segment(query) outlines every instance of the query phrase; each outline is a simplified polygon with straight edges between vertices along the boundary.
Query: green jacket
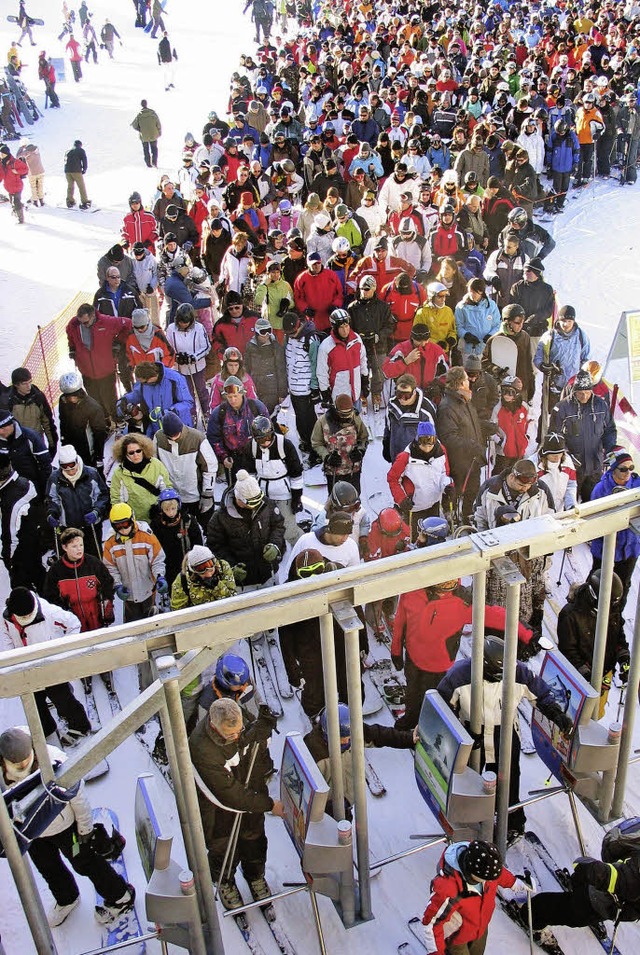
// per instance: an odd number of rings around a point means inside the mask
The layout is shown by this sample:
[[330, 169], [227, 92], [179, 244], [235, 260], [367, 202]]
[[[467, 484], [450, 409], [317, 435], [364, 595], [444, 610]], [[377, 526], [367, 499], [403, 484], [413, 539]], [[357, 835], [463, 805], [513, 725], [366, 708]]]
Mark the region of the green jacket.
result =
[[[170, 476], [164, 464], [156, 458], [151, 458], [146, 466], [140, 474], [134, 473], [121, 464], [114, 469], [111, 480], [110, 493], [111, 505], [120, 502], [128, 503], [131, 507], [137, 520], [149, 522], [149, 512], [152, 505], [157, 502], [158, 494], [164, 489], [173, 487]], [[140, 479], [150, 484], [157, 489], [158, 493], [154, 493], [137, 483], [136, 479]]]
[[294, 307], [294, 293], [287, 280], [281, 279], [267, 285], [263, 283], [257, 286], [254, 298], [255, 305], [261, 308], [262, 315], [270, 321], [272, 328], [282, 330], [282, 315], [278, 314], [283, 299], [287, 299], [289, 303], [288, 310]]
[[171, 590], [171, 610], [178, 610], [190, 606], [196, 606], [236, 595], [236, 585], [230, 565], [224, 560], [217, 560], [217, 584], [213, 587], [207, 587], [200, 580], [197, 575], [188, 572], [179, 574], [173, 582]]
[[139, 133], [142, 142], [154, 142], [160, 137], [162, 132], [161, 125], [159, 118], [155, 111], [147, 107], [143, 107], [130, 125]]

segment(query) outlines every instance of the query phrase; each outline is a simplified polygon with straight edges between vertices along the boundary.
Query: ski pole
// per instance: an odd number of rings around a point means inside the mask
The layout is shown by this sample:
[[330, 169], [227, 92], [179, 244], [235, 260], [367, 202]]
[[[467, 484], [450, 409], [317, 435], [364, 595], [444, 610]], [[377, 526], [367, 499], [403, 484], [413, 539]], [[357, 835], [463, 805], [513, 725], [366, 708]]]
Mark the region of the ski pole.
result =
[[[236, 849], [242, 817], [242, 813], [238, 812], [233, 824], [220, 872], [220, 876], [216, 888], [215, 896], [218, 897], [220, 884], [224, 879], [225, 872], [228, 864], [230, 876], [233, 857]], [[259, 746], [259, 742], [254, 742], [251, 753], [251, 759], [244, 786], [247, 788], [254, 766]]]
[[96, 555], [99, 559], [102, 552], [98, 541], [97, 534], [94, 524], [90, 524], [93, 536], [96, 549]]
[[626, 688], [626, 684], [623, 683], [620, 688], [620, 692], [618, 705], [616, 718], [616, 722], [619, 722], [620, 718], [621, 711], [624, 701]]
[[614, 925], [614, 929], [611, 942], [610, 952], [616, 952], [616, 940], [621, 919], [621, 910], [620, 913], [617, 917]]
[[58, 536], [58, 528], [54, 528], [54, 538], [56, 554], [57, 558], [60, 558], [60, 552]]
[[[530, 955], [534, 955], [534, 942], [532, 920], [532, 913], [531, 890], [527, 888], [527, 911], [529, 935], [530, 951]], [[531, 876], [531, 871], [525, 868], [524, 870], [525, 880], [524, 880], [532, 889]]]
[[566, 548], [563, 552], [559, 574], [558, 580], [556, 582], [556, 586], [561, 585], [562, 575], [566, 558], [567, 551]]

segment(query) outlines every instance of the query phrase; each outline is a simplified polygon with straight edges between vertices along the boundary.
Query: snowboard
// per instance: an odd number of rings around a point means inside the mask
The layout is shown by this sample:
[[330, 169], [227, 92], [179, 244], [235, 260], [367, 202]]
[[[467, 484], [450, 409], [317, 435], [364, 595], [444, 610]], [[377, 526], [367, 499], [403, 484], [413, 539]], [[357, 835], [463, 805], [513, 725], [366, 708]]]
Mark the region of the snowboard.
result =
[[103, 210], [99, 207], [93, 205], [88, 209], [80, 209], [78, 205], [70, 207], [67, 206], [66, 203], [60, 203], [56, 204], [56, 208], [65, 210], [69, 212], [79, 212], [83, 214], [94, 214]]
[[103, 759], [85, 774], [84, 774], [83, 778], [85, 782], [90, 782], [101, 778], [109, 772], [110, 767], [107, 759]]
[[500, 378], [507, 374], [515, 377], [516, 371], [518, 352], [517, 346], [511, 337], [503, 334], [496, 334], [489, 343], [489, 359], [491, 363], [499, 369], [504, 370]]
[[[32, 26], [44, 26], [44, 20], [38, 18], [34, 18], [28, 17], [29, 25]], [[6, 18], [8, 22], [18, 24], [19, 21], [17, 16], [13, 15], [8, 15]]]
[[[131, 910], [123, 914], [120, 918], [109, 924], [102, 926], [102, 946], [106, 948], [133, 939], [143, 934], [141, 926], [134, 906]], [[119, 829], [118, 819], [115, 813], [110, 809], [96, 806], [93, 810], [93, 824], [102, 823], [109, 833], [113, 828]], [[129, 884], [129, 881], [123, 855], [122, 854], [115, 860], [110, 863], [116, 872]], [[144, 955], [146, 948], [146, 942], [142, 941], [138, 944], [130, 944], [126, 950], [134, 955]], [[96, 892], [96, 905], [101, 905], [105, 902]]]

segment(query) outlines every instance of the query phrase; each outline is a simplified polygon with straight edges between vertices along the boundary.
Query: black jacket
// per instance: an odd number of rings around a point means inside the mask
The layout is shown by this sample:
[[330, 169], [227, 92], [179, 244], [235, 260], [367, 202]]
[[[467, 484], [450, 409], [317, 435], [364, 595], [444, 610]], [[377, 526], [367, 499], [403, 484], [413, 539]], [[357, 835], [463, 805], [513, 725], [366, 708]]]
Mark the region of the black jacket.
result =
[[[392, 340], [394, 323], [389, 304], [374, 296], [371, 300], [361, 299], [354, 301], [347, 307], [351, 318], [351, 327], [362, 338], [368, 353], [373, 343], [377, 344], [376, 351], [386, 355], [393, 343]], [[378, 335], [378, 342], [374, 342], [374, 336]]]
[[549, 321], [553, 313], [555, 301], [554, 291], [551, 285], [545, 282], [540, 278], [533, 282], [529, 282], [523, 277], [511, 287], [511, 302], [522, 306], [526, 317], [524, 328], [531, 337], [539, 337], [549, 329]]
[[86, 464], [94, 467], [103, 463], [104, 446], [108, 433], [104, 409], [95, 399], [88, 396], [84, 389], [79, 393], [80, 399], [76, 404], [69, 401], [65, 395], [61, 395], [59, 403], [60, 430], [63, 443], [71, 444]]
[[81, 147], [74, 147], [66, 152], [64, 159], [64, 173], [87, 173], [88, 162], [85, 150]]
[[458, 490], [460, 490], [475, 456], [474, 468], [479, 470], [486, 459], [486, 442], [479, 417], [473, 404], [456, 392], [448, 390], [438, 408], [436, 418], [436, 432], [447, 452], [451, 474]]
[[207, 528], [206, 542], [217, 558], [226, 560], [232, 567], [239, 563], [245, 563], [247, 571], [246, 585], [265, 583], [277, 568], [279, 560], [272, 564], [267, 563], [262, 556], [265, 545], [269, 543], [276, 544], [282, 556], [285, 550], [284, 519], [276, 503], [265, 498], [261, 506], [255, 510], [240, 510], [236, 507], [233, 490], [229, 489], [225, 493], [221, 505], [212, 516]]
[[183, 511], [181, 523], [174, 525], [167, 525], [160, 518], [158, 514], [158, 504], [153, 504], [150, 511], [150, 526], [160, 543], [165, 554], [166, 563], [165, 576], [171, 587], [176, 577], [180, 574], [184, 555], [193, 547], [203, 543], [202, 531], [196, 519], [187, 513]]
[[[562, 608], [558, 617], [557, 628], [559, 649], [587, 680], [590, 679], [596, 630], [597, 608], [590, 597], [588, 583], [578, 587], [570, 601]], [[610, 607], [604, 665], [604, 674], [614, 669], [620, 653], [627, 657], [629, 652], [623, 629], [624, 622], [618, 607]]]
[[134, 288], [123, 282], [121, 282], [120, 286], [122, 293], [117, 311], [117, 313], [113, 301], [107, 292], [106, 287], [106, 283], [95, 293], [93, 303], [94, 309], [104, 315], [131, 318], [134, 309], [140, 308], [141, 304], [138, 294]]
[[17, 473], [32, 482], [40, 496], [44, 494], [51, 471], [51, 456], [40, 435], [29, 428], [23, 428], [16, 422], [14, 426], [14, 434], [1, 442], [9, 449], [12, 466]]
[[94, 468], [85, 466], [78, 480], [73, 484], [67, 479], [62, 469], [56, 469], [52, 473], [47, 486], [45, 501], [47, 513], [57, 517], [65, 527], [83, 528], [86, 524], [84, 516], [92, 511], [96, 511], [101, 521], [106, 518], [110, 505], [108, 490], [104, 480]]

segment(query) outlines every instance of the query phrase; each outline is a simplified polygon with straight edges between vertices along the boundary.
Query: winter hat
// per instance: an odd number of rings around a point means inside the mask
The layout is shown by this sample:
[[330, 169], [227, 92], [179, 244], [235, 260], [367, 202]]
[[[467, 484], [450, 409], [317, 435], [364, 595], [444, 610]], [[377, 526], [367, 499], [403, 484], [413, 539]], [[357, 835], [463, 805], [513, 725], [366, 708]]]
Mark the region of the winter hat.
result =
[[312, 265], [316, 263], [321, 263], [322, 261], [321, 255], [317, 252], [311, 252], [307, 257], [307, 264]]
[[312, 568], [318, 568], [313, 571], [313, 575], [324, 572], [326, 568], [326, 564], [324, 556], [317, 549], [306, 549], [296, 556], [293, 561], [296, 577], [304, 577], [309, 576]]
[[334, 404], [337, 411], [345, 414], [351, 412], [353, 409], [353, 402], [351, 396], [346, 394], [341, 394], [336, 397]]
[[128, 202], [129, 200], [129, 204], [136, 203], [140, 203], [142, 202], [140, 193], [136, 191], [134, 191], [130, 196]]
[[540, 258], [534, 257], [527, 263], [525, 267], [525, 271], [530, 270], [534, 272], [539, 275], [544, 272], [544, 266]]
[[423, 421], [419, 422], [417, 430], [417, 437], [418, 441], [421, 437], [436, 437], [436, 430], [432, 422], [428, 421]]
[[521, 459], [512, 466], [511, 472], [514, 476], [534, 481], [537, 479], [537, 472], [534, 463], [528, 459]]
[[240, 197], [241, 203], [245, 206], [253, 204], [254, 200], [254, 194], [249, 191], [242, 192]]
[[565, 452], [566, 448], [566, 443], [563, 435], [556, 432], [548, 432], [541, 447], [541, 455], [561, 453]]
[[475, 355], [469, 355], [464, 359], [463, 366], [465, 371], [475, 373], [480, 373], [482, 370], [482, 362], [480, 357]]
[[32, 376], [31, 372], [27, 368], [23, 367], [19, 367], [12, 371], [11, 376], [12, 385], [16, 386], [15, 385], [26, 382], [31, 380]]
[[208, 547], [201, 545], [195, 545], [189, 552], [187, 556], [187, 563], [190, 570], [191, 570], [208, 561], [216, 559], [213, 553]]
[[626, 462], [631, 462], [632, 466], [634, 463], [632, 455], [625, 449], [618, 449], [612, 453], [609, 459], [609, 469], [613, 470]]
[[576, 311], [574, 307], [570, 305], [565, 305], [560, 308], [558, 315], [558, 320], [565, 319], [576, 321]]
[[11, 590], [6, 602], [6, 610], [9, 616], [26, 617], [33, 613], [36, 607], [36, 599], [32, 591], [25, 587], [17, 587]]
[[325, 229], [329, 227], [331, 223], [330, 217], [326, 213], [322, 212], [316, 216], [314, 221], [316, 226], [320, 229]]
[[502, 870], [502, 860], [498, 849], [493, 844], [481, 841], [472, 841], [460, 855], [459, 860], [461, 871], [466, 878], [471, 877], [482, 880], [494, 880], [498, 878]]
[[29, 758], [33, 749], [32, 742], [30, 735], [23, 730], [17, 727], [13, 727], [4, 731], [0, 736], [0, 756], [9, 762], [14, 763], [19, 763]]
[[77, 461], [78, 455], [74, 446], [70, 444], [65, 444], [60, 447], [59, 454], [59, 465], [67, 464], [71, 464]]
[[337, 534], [350, 534], [353, 529], [353, 518], [350, 513], [343, 511], [336, 511], [328, 518], [327, 528], [330, 533]]
[[226, 295], [225, 304], [227, 308], [231, 305], [242, 304], [242, 298], [240, 294], [234, 290], [230, 290]]
[[427, 325], [421, 323], [417, 323], [412, 326], [410, 334], [410, 338], [415, 341], [427, 341], [430, 337], [430, 331]]
[[592, 391], [594, 386], [591, 376], [588, 371], [581, 371], [576, 375], [573, 387], [574, 391], [580, 390], [587, 391]]
[[116, 263], [124, 261], [124, 249], [120, 244], [116, 244], [109, 250], [108, 255], [112, 262]]
[[291, 248], [301, 252], [305, 252], [305, 246], [304, 241], [301, 236], [292, 236], [287, 241], [287, 245]]
[[182, 432], [184, 425], [178, 415], [173, 412], [169, 411], [162, 417], [162, 429], [168, 438], [172, 438], [177, 436]]
[[246, 470], [242, 469], [238, 471], [234, 488], [234, 495], [237, 500], [243, 503], [246, 503], [261, 496], [262, 492], [259, 484], [255, 476], [250, 475]]
[[134, 256], [140, 255], [146, 252], [146, 248], [143, 242], [135, 242], [132, 249]]
[[0, 146], [0, 154], [7, 156], [11, 155], [10, 148], [5, 144], [4, 144]]
[[147, 309], [143, 308], [133, 309], [132, 316], [132, 324], [134, 328], [144, 328], [149, 322], [149, 314]]

